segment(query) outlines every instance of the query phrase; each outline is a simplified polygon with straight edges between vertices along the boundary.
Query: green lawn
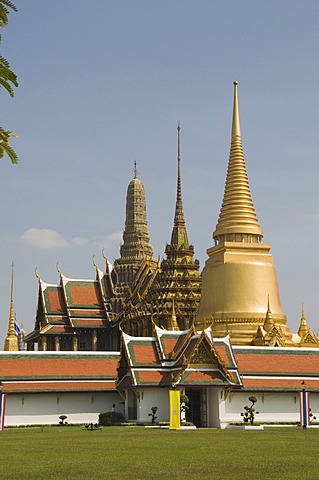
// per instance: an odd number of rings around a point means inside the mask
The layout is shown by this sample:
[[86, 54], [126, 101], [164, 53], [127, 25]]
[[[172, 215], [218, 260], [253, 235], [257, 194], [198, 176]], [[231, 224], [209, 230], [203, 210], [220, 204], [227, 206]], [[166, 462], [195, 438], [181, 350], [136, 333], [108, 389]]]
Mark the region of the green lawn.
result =
[[319, 429], [310, 429], [306, 431], [296, 428], [268, 428], [263, 431], [247, 431], [204, 429], [189, 431], [171, 431], [164, 429], [151, 429], [140, 427], [105, 427], [101, 430], [87, 431], [79, 427], [47, 427], [42, 430], [38, 428], [5, 429], [0, 435], [1, 461], [0, 478], [5, 480], [52, 479], [82, 480], [101, 479], [159, 479], [163, 480], [176, 479], [256, 480], [260, 479], [319, 480]]

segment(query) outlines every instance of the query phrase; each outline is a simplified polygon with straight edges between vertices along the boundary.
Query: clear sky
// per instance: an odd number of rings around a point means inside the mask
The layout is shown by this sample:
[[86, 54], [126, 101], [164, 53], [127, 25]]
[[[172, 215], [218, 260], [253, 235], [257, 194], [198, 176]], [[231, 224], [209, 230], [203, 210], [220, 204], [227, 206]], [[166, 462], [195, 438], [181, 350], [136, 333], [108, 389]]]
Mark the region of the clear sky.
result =
[[293, 331], [298, 328], [303, 301], [310, 329], [319, 331], [319, 188], [319, 61], [319, 2], [292, 0], [192, 0], [62, 0], [14, 0], [19, 12], [10, 14], [9, 24], [2, 33], [1, 54], [8, 59], [20, 82], [14, 100], [3, 91], [0, 97], [1, 125], [19, 134], [12, 142], [21, 160], [15, 167], [5, 158], [1, 160], [0, 189], [0, 300], [1, 346], [6, 333], [9, 313], [11, 262], [15, 264], [15, 308], [18, 320], [28, 332], [32, 330], [36, 313], [38, 287], [34, 269], [46, 283], [59, 283], [56, 261], [64, 275], [71, 278], [95, 278], [92, 255], [103, 270], [102, 246], [111, 261], [119, 255], [119, 245], [124, 224], [126, 188], [132, 177], [133, 163], [137, 161], [139, 176], [145, 186], [149, 227], [154, 253], [162, 256], [172, 230], [176, 190], [177, 122], [182, 125], [182, 184], [185, 215], [189, 238], [203, 267], [221, 206], [229, 151], [234, 79], [238, 80], [243, 145], [253, 199], [259, 221], [264, 232], [264, 242], [272, 244], [283, 308]]

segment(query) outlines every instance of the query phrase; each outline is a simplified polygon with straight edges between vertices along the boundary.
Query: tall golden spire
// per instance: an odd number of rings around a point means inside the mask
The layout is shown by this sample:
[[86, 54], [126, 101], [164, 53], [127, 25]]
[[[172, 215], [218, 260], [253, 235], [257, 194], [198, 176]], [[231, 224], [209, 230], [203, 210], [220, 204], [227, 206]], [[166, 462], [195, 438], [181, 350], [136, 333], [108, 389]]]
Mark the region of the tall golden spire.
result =
[[260, 242], [263, 235], [262, 231], [259, 225], [251, 195], [243, 151], [240, 127], [240, 123], [237, 86], [238, 82], [234, 81], [234, 98], [232, 128], [231, 143], [227, 174], [222, 205], [217, 225], [213, 237], [217, 242], [226, 241]]
[[[282, 309], [273, 258], [270, 252], [271, 245], [262, 243], [262, 231], [258, 222], [251, 196], [241, 140], [237, 85], [234, 81], [234, 98], [231, 143], [223, 201], [219, 217], [213, 237], [215, 241], [215, 245], [207, 250], [208, 258], [202, 273], [202, 291], [200, 303], [196, 318], [196, 328], [201, 329], [211, 322], [213, 334], [218, 337], [229, 333], [232, 343], [242, 345], [249, 345], [256, 337], [257, 331], [262, 327], [271, 329], [273, 325], [280, 328], [284, 336], [285, 345], [292, 345], [292, 335], [286, 324], [286, 317]], [[268, 304], [267, 315], [265, 321], [265, 308], [267, 294], [271, 300], [271, 312]]]
[[179, 122], [177, 129], [178, 133], [178, 153], [177, 158], [178, 162], [177, 185], [177, 192], [175, 212], [174, 219], [174, 224], [171, 237], [171, 245], [175, 247], [182, 247], [186, 249], [189, 248], [189, 243], [185, 223], [182, 198], [181, 177], [181, 170], [180, 166], [181, 162], [180, 134], [181, 128]]
[[[156, 315], [157, 323], [170, 330], [187, 329], [192, 325], [194, 313], [198, 308], [200, 296], [201, 278], [199, 270], [199, 261], [194, 258], [194, 246], [189, 244], [184, 215], [182, 197], [181, 176], [181, 172], [180, 123], [177, 127], [178, 136], [177, 141], [177, 160], [178, 164], [177, 173], [177, 192], [173, 227], [171, 235], [171, 243], [167, 244], [165, 248], [165, 253], [166, 257], [162, 260], [156, 276], [144, 299], [143, 309], [148, 312], [152, 311], [153, 306], [156, 306]], [[134, 318], [135, 323], [144, 321], [142, 316]], [[172, 310], [170, 307], [170, 302], [172, 302]], [[150, 321], [146, 319], [145, 324]]]
[[18, 343], [18, 339], [15, 333], [14, 323], [15, 323], [14, 303], [13, 298], [14, 285], [13, 264], [12, 262], [11, 284], [11, 289], [10, 310], [9, 315], [8, 332], [5, 341], [4, 346], [4, 350], [7, 351], [17, 351], [19, 350]]

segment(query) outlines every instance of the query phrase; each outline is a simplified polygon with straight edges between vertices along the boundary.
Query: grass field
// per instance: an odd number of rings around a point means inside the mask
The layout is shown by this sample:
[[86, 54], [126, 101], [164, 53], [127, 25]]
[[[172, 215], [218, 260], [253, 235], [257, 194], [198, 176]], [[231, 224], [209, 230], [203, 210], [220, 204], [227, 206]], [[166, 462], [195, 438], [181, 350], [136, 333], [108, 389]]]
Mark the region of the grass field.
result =
[[106, 427], [100, 430], [88, 431], [78, 427], [47, 427], [43, 428], [32, 428], [6, 429], [0, 434], [0, 478], [5, 480], [52, 479], [82, 480], [103, 479], [196, 479], [257, 480], [262, 479], [319, 480], [319, 429], [311, 429], [304, 431], [297, 428], [268, 428], [263, 431], [248, 431], [201, 429], [189, 431], [171, 431], [164, 429], [151, 429], [140, 427]]

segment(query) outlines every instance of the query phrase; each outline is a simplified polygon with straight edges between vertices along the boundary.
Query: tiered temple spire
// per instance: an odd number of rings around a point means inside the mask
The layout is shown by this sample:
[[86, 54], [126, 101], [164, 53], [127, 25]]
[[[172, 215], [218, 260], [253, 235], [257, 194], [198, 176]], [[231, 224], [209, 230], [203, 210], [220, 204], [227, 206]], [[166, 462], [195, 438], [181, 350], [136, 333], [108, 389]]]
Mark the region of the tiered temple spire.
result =
[[[131, 311], [130, 320], [122, 324], [125, 332], [143, 331], [145, 336], [151, 334], [152, 330], [151, 317], [156, 324], [168, 330], [186, 329], [192, 324], [194, 313], [197, 309], [199, 304], [201, 279], [199, 271], [199, 261], [194, 259], [194, 247], [189, 244], [185, 222], [182, 198], [181, 177], [181, 147], [180, 124], [178, 124], [177, 167], [177, 189], [174, 219], [171, 237], [171, 243], [166, 245], [165, 253], [167, 258], [162, 260], [159, 271], [144, 297], [142, 293], [139, 303]], [[140, 285], [140, 291], [143, 292], [143, 285]]]
[[14, 268], [12, 263], [11, 281], [10, 310], [9, 315], [8, 330], [4, 345], [4, 351], [19, 351], [18, 338], [15, 332], [15, 323], [14, 300]]
[[187, 249], [189, 246], [188, 237], [185, 224], [182, 196], [181, 177], [180, 165], [181, 161], [180, 136], [181, 127], [179, 122], [177, 129], [178, 133], [178, 154], [177, 158], [178, 162], [177, 183], [177, 191], [175, 213], [174, 220], [174, 224], [171, 237], [171, 246], [177, 247], [177, 248], [182, 246]]
[[146, 210], [146, 201], [144, 187], [138, 176], [136, 161], [134, 163], [133, 178], [128, 186], [126, 200], [126, 211], [125, 228], [123, 234], [123, 243], [120, 248], [120, 258], [116, 259], [114, 263], [114, 271], [116, 275], [115, 297], [112, 303], [114, 312], [117, 313], [121, 310], [123, 302], [129, 295], [129, 288], [133, 281], [138, 270], [145, 260], [149, 261], [155, 269], [157, 261], [152, 258], [153, 254], [153, 249], [150, 243], [150, 237], [148, 229]]
[[232, 126], [231, 143], [227, 174], [223, 200], [218, 222], [213, 237], [217, 243], [224, 241], [229, 241], [260, 242], [262, 238], [263, 234], [258, 222], [250, 191], [243, 150], [241, 136], [237, 86], [238, 82], [234, 81], [234, 100]]

